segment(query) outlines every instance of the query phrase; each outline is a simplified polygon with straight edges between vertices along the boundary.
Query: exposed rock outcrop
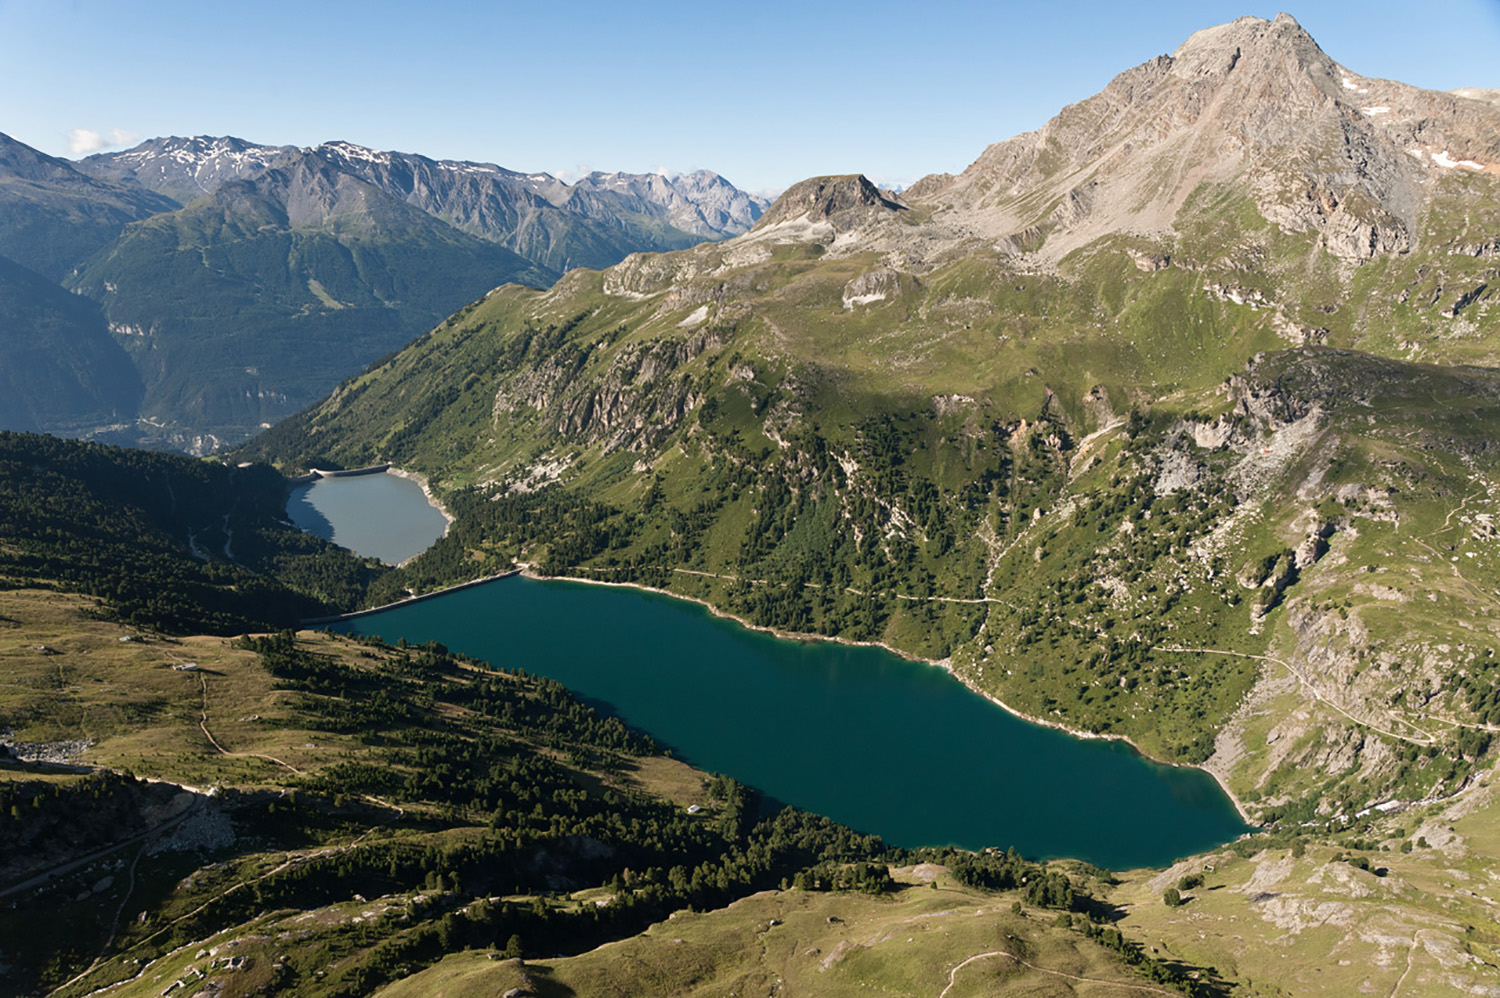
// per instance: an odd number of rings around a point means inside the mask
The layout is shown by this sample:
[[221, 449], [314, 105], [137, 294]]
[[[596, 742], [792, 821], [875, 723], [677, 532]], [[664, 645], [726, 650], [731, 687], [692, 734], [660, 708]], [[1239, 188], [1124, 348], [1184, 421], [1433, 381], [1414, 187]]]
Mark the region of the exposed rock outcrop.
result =
[[903, 294], [903, 275], [891, 268], [883, 267], [862, 274], [849, 282], [843, 291], [842, 302], [846, 309], [879, 301], [897, 298]]
[[886, 215], [906, 210], [906, 206], [896, 195], [878, 188], [862, 174], [815, 177], [794, 184], [767, 210], [755, 227], [755, 231], [763, 231], [785, 223], [801, 220], [814, 224], [827, 223], [836, 232], [842, 232], [868, 223]]
[[990, 146], [962, 175], [925, 177], [907, 191], [914, 204], [927, 203], [947, 213], [956, 228], [985, 231], [1027, 250], [1045, 243], [1041, 256], [1053, 261], [1111, 231], [1171, 234], [1196, 191], [1215, 184], [1248, 187], [1261, 214], [1287, 232], [1314, 232], [1325, 251], [1351, 264], [1411, 249], [1422, 206], [1429, 201], [1433, 184], [1453, 172], [1493, 172], [1500, 161], [1500, 106], [1478, 96], [1437, 93], [1389, 81], [1360, 77], [1328, 57], [1294, 19], [1283, 13], [1270, 21], [1249, 16], [1195, 33], [1175, 51], [1119, 74], [1102, 92], [1061, 112], [1041, 129]]

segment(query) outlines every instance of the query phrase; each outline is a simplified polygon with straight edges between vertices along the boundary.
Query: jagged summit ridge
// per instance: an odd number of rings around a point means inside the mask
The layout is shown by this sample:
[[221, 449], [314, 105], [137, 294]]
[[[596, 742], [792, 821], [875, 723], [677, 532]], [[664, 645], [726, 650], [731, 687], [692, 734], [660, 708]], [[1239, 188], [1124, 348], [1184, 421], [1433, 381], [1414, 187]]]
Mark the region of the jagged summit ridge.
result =
[[295, 147], [262, 145], [231, 136], [169, 136], [150, 139], [126, 151], [96, 154], [79, 161], [77, 168], [94, 176], [120, 182], [134, 183], [184, 204], [212, 193], [224, 183], [258, 176], [287, 154], [295, 151]]
[[[1405, 253], [1423, 236], [1422, 219], [1437, 197], [1452, 194], [1464, 175], [1500, 176], [1500, 105], [1489, 91], [1436, 92], [1360, 75], [1331, 58], [1292, 16], [1283, 13], [1270, 20], [1249, 16], [1196, 32], [1174, 50], [1121, 73], [1096, 95], [1063, 109], [1042, 128], [989, 146], [963, 173], [924, 176], [899, 196], [881, 191], [861, 175], [817, 176], [791, 187], [725, 259], [738, 264], [760, 258], [769, 242], [816, 241], [835, 256], [876, 250], [917, 271], [959, 253], [990, 247], [1045, 269], [1104, 237], [1124, 235], [1152, 242], [1151, 255], [1170, 254], [1172, 245], [1192, 223], [1191, 198], [1250, 198], [1255, 213], [1284, 233], [1311, 237], [1316, 247], [1345, 263], [1358, 264], [1378, 256]], [[1463, 244], [1489, 245], [1490, 235]]]
[[1202, 29], [1189, 36], [1169, 57], [1172, 74], [1184, 78], [1226, 74], [1234, 69], [1247, 50], [1274, 49], [1304, 67], [1331, 62], [1312, 38], [1290, 14], [1280, 13], [1271, 21], [1251, 16], [1242, 17], [1228, 23]]
[[1292, 17], [1283, 14], [1271, 21], [1250, 17], [1196, 32], [1173, 52], [1121, 73], [1101, 93], [1064, 109], [1041, 129], [992, 145], [960, 176], [924, 178], [908, 192], [913, 202], [925, 200], [963, 226], [1000, 240], [1024, 234], [1026, 243], [1046, 242], [1045, 258], [1053, 260], [1109, 232], [1170, 233], [1186, 200], [1205, 183], [1239, 183], [1250, 189], [1262, 214], [1288, 232], [1316, 231], [1330, 253], [1353, 262], [1410, 248], [1418, 214], [1434, 183], [1453, 171], [1500, 174], [1500, 110], [1488, 102], [1360, 76], [1331, 59]]
[[[530, 240], [543, 244], [556, 241], [555, 225], [536, 225], [536, 215], [554, 211], [615, 225], [625, 216], [660, 220], [692, 238], [719, 239], [747, 231], [767, 205], [766, 199], [741, 191], [711, 170], [678, 175], [595, 172], [571, 185], [546, 172], [523, 173], [491, 163], [434, 159], [417, 154], [372, 149], [346, 140], [332, 140], [308, 147], [264, 145], [229, 136], [171, 137], [151, 139], [127, 151], [96, 154], [77, 163], [79, 171], [99, 178], [143, 186], [183, 204], [215, 192], [222, 184], [258, 178], [273, 170], [293, 170], [314, 160], [364, 181], [470, 233], [524, 252]], [[602, 259], [592, 257], [538, 261], [558, 269], [579, 265], [601, 266]], [[517, 236], [517, 231], [537, 227], [545, 231]]]

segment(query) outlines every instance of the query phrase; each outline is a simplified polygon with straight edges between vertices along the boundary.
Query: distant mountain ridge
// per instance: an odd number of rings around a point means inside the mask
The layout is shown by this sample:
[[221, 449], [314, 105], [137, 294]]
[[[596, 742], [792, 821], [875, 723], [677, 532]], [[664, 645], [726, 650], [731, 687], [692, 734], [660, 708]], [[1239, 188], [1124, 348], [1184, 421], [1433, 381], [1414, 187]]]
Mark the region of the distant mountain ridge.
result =
[[525, 173], [486, 163], [434, 159], [416, 154], [375, 150], [342, 140], [309, 147], [259, 145], [233, 137], [155, 138], [126, 151], [95, 154], [78, 162], [78, 170], [97, 178], [137, 185], [185, 204], [232, 180], [248, 180], [300, 160], [318, 160], [339, 171], [358, 178], [474, 236], [506, 246], [535, 263], [560, 272], [576, 266], [604, 267], [635, 250], [683, 248], [704, 239], [722, 239], [748, 230], [768, 205], [767, 199], [741, 191], [710, 170], [677, 175], [592, 172], [571, 185], [547, 173]]
[[53, 280], [63, 280], [75, 265], [110, 242], [126, 224], [175, 208], [176, 202], [153, 192], [101, 180], [79, 171], [72, 163], [43, 153], [0, 133], [0, 254]]
[[204, 452], [299, 410], [345, 376], [432, 326], [448, 310], [480, 297], [499, 283], [515, 282], [546, 287], [557, 275], [496, 244], [469, 235], [314, 156], [282, 158], [276, 166], [249, 179], [231, 180], [185, 207], [127, 227], [116, 242], [81, 266], [70, 281], [72, 288], [101, 303], [114, 331], [147, 384], [140, 417], [186, 435], [177, 442], [187, 450]]
[[[0, 426], [88, 434], [200, 452], [244, 437], [316, 400], [343, 378], [427, 329], [455, 309], [508, 281], [546, 287], [572, 267], [607, 267], [633, 252], [678, 249], [748, 230], [767, 204], [708, 171], [677, 176], [594, 173], [570, 186], [552, 175], [368, 149], [342, 140], [309, 147], [264, 145], [229, 136], [165, 137], [69, 163], [0, 135], [0, 256], [101, 303], [109, 329], [137, 367], [145, 392], [133, 413], [116, 390], [102, 409], [92, 388], [62, 392], [84, 408], [39, 405], [34, 391], [9, 403]], [[4, 377], [15, 384], [52, 383], [56, 371], [33, 377], [22, 361], [36, 353], [18, 347], [7, 352]], [[76, 386], [114, 384], [115, 374], [81, 371], [76, 364], [105, 356], [95, 345], [71, 353]], [[7, 324], [53, 312], [17, 306], [4, 313]], [[53, 322], [43, 339], [54, 343], [59, 330], [86, 326]], [[37, 343], [36, 330], [15, 328], [18, 343]], [[13, 291], [35, 297], [34, 284], [22, 280]]]
[[268, 146], [229, 136], [220, 137], [200, 136], [185, 138], [172, 136], [149, 139], [128, 150], [95, 154], [79, 160], [75, 165], [80, 171], [103, 180], [139, 186], [171, 198], [182, 205], [213, 192], [226, 181], [248, 179], [263, 172], [282, 156], [295, 151], [296, 146]]

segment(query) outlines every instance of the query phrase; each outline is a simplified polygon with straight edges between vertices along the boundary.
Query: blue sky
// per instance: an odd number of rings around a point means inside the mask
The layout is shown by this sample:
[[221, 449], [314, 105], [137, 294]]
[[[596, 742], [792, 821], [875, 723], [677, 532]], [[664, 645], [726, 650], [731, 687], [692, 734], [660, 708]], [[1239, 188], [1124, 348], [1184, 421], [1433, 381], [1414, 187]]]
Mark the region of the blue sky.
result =
[[[1063, 3], [1041, 12], [1030, 3], [767, 2], [739, 5], [653, 0], [647, 3], [367, 2], [356, 4], [275, 0], [230, 5], [194, 0], [0, 0], [0, 130], [54, 155], [73, 156], [98, 142], [116, 146], [163, 134], [232, 134], [259, 142], [310, 145], [327, 139], [573, 176], [588, 169], [715, 169], [743, 188], [770, 191], [819, 173], [863, 172], [885, 183], [907, 183], [929, 172], [961, 170], [990, 143], [1039, 126], [1062, 106], [1094, 94], [1117, 72], [1173, 49], [1194, 30], [1245, 14], [1273, 18], [1277, 9], [1218, 2]], [[1500, 87], [1500, 0], [1432, 0], [1422, 3], [1316, 1], [1289, 10], [1331, 56], [1361, 75], [1393, 78], [1428, 88]]]

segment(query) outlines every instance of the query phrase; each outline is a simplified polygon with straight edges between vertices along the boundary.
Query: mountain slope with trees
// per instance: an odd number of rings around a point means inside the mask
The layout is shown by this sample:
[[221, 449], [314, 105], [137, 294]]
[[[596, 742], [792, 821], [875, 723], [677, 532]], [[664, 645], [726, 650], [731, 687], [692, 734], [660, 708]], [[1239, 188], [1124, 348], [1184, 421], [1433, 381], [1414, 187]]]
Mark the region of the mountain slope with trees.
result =
[[[459, 519], [445, 540], [381, 585], [422, 590], [523, 563], [544, 573], [648, 584], [693, 596], [762, 626], [877, 641], [950, 665], [965, 681], [1031, 715], [1087, 731], [1128, 737], [1155, 756], [1214, 768], [1256, 816], [1296, 821], [1456, 793], [1474, 784], [1482, 753], [1467, 735], [1488, 695], [1462, 693], [1458, 678], [1482, 674], [1493, 631], [1466, 611], [1472, 595], [1500, 588], [1491, 538], [1498, 333], [1493, 295], [1500, 175], [1486, 158], [1500, 123], [1492, 104], [1359, 78], [1327, 57], [1290, 17], [1201, 31], [1173, 54], [1136, 69], [1036, 133], [991, 148], [960, 178], [932, 178], [898, 197], [858, 177], [817, 178], [792, 187], [745, 237], [567, 276], [548, 293], [504, 288], [244, 449], [287, 468], [391, 461], [429, 476]], [[1350, 208], [1288, 216], [1282, 195], [1293, 179]], [[1406, 148], [1416, 114], [1437, 147], [1418, 158]], [[1367, 224], [1369, 253], [1351, 253], [1341, 234]], [[1112, 122], [1108, 132], [1079, 130], [1086, 116]], [[1256, 186], [1274, 161], [1280, 187]], [[1375, 91], [1393, 110], [1365, 113]]]
[[[42, 429], [205, 453], [315, 402], [341, 379], [406, 343], [460, 306], [509, 281], [544, 287], [570, 267], [606, 267], [634, 251], [679, 248], [745, 231], [765, 204], [706, 171], [681, 177], [593, 174], [570, 186], [546, 174], [522, 174], [488, 164], [442, 161], [333, 142], [310, 148], [264, 146], [231, 137], [161, 138], [70, 164], [0, 135], [0, 242], [12, 260], [101, 305], [111, 335], [133, 363], [145, 393], [132, 406], [113, 396], [114, 410], [72, 393], [53, 411], [30, 404], [4, 416], [7, 429]], [[90, 346], [64, 349], [84, 384], [121, 376]], [[33, 369], [31, 353], [13, 351], [3, 374], [18, 384], [52, 380], [45, 363]], [[10, 318], [37, 320], [15, 334], [24, 342], [59, 334], [31, 312]]]
[[46, 427], [65, 432], [132, 423], [145, 389], [124, 351], [110, 335], [106, 319], [98, 305], [9, 260], [0, 257], [0, 426], [30, 431]]
[[0, 430], [0, 587], [50, 589], [98, 598], [109, 616], [167, 633], [235, 633], [288, 626], [357, 600], [382, 567], [297, 529], [284, 515], [288, 485], [266, 466], [233, 467], [223, 463]]

